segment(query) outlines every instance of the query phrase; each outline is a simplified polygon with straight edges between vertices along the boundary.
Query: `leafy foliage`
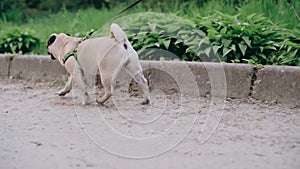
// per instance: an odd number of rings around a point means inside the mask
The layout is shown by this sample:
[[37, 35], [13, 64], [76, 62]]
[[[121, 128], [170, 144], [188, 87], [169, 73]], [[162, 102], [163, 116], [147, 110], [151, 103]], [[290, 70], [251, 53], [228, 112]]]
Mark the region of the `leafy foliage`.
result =
[[[124, 23], [119, 23], [126, 31], [134, 47], [139, 51], [141, 58], [154, 60], [165, 59], [177, 59], [189, 61], [216, 61], [261, 64], [294, 65], [299, 65], [299, 42], [300, 32], [299, 12], [300, 0], [254, 0], [248, 1], [238, 0], [162, 0], [160, 1], [144, 1], [125, 14], [149, 11], [172, 13], [171, 15], [148, 15], [148, 14], [126, 18]], [[34, 47], [30, 47], [30, 51], [40, 54], [46, 54], [45, 45], [50, 34], [63, 32], [82, 37], [90, 30], [99, 28], [113, 17], [118, 12], [134, 0], [61, 0], [1, 0], [0, 5], [0, 52], [28, 52], [18, 47], [27, 42], [21, 42], [16, 39], [8, 37], [9, 32], [19, 37], [16, 32], [25, 33], [26, 27], [36, 31], [34, 34], [29, 31], [30, 37], [24, 37], [41, 44]], [[10, 31], [11, 27], [17, 27], [20, 31]], [[104, 36], [109, 28], [105, 28]], [[94, 36], [101, 36], [95, 32]], [[185, 19], [177, 17], [182, 15]], [[34, 39], [36, 36], [41, 40]]]
[[134, 48], [140, 53], [142, 57], [141, 59], [160, 60], [158, 59], [166, 57], [159, 54], [162, 52], [154, 49], [161, 49], [166, 50], [174, 54], [174, 56], [170, 56], [165, 59], [178, 59], [177, 56], [181, 56], [180, 60], [195, 60], [194, 55], [187, 51], [189, 47], [187, 44], [191, 41], [187, 38], [190, 34], [191, 29], [193, 33], [200, 33], [203, 37], [205, 34], [201, 31], [195, 28], [193, 23], [182, 19], [174, 15], [170, 15], [158, 13], [154, 13], [150, 13], [137, 15], [136, 13], [133, 17], [129, 16], [125, 19], [121, 19], [127, 23], [121, 23], [125, 28], [129, 36], [129, 40], [131, 41]]
[[263, 16], [255, 13], [243, 18], [239, 18], [239, 15], [231, 16], [217, 11], [215, 14], [207, 17], [198, 17], [195, 22], [198, 28], [204, 31], [207, 35], [207, 37], [211, 43], [211, 50], [220, 56], [222, 61], [229, 62], [244, 62], [248, 63], [271, 64], [282, 65], [286, 64], [291, 65], [299, 65], [300, 63], [299, 57], [300, 53], [300, 44], [299, 46], [300, 37], [295, 34], [291, 31], [284, 28], [280, 25], [272, 23], [270, 20]]
[[197, 17], [190, 22], [184, 20], [175, 16], [151, 13], [151, 14], [136, 16], [133, 18], [126, 19], [125, 27], [128, 34], [132, 34], [129, 39], [132, 41], [133, 47], [141, 53], [142, 59], [159, 59], [163, 57], [158, 54], [153, 52], [158, 50], [149, 50], [150, 48], [167, 50], [176, 55], [182, 60], [191, 61], [216, 61], [219, 59], [224, 62], [233, 62], [259, 64], [292, 65], [300, 65], [300, 61], [299, 57], [300, 53], [300, 39], [299, 32], [289, 30], [284, 28], [280, 25], [272, 23], [270, 20], [263, 16], [255, 13], [243, 18], [238, 15], [233, 16], [219, 12], [215, 12], [214, 14], [207, 17]]
[[4, 31], [1, 32], [0, 37], [0, 53], [23, 53], [21, 54], [32, 52], [39, 44], [39, 39], [33, 36], [33, 32], [29, 30], [27, 31], [21, 31], [16, 29], [16, 30], [4, 32]]

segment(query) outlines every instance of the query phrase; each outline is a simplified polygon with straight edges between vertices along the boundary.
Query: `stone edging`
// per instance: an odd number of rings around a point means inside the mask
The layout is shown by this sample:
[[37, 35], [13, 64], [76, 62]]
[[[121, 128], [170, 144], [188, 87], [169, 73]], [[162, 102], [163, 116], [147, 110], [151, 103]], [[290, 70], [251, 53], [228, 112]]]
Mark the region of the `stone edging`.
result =
[[[194, 62], [164, 61], [160, 62], [156, 61], [141, 61], [145, 75], [148, 79], [150, 83], [150, 86], [161, 89], [165, 91], [180, 90], [180, 87], [176, 84], [177, 79], [176, 78], [187, 79], [187, 75], [179, 70], [188, 70], [193, 73], [193, 78], [198, 86], [200, 96], [208, 96], [212, 94], [212, 86], [216, 89], [224, 87], [222, 88], [226, 90], [226, 96], [230, 98], [243, 98], [252, 97], [256, 99], [268, 101], [274, 101], [282, 103], [288, 103], [300, 105], [300, 67], [282, 66], [266, 66], [259, 68], [259, 69], [252, 65], [244, 64], [214, 63]], [[56, 61], [51, 60], [49, 56], [23, 55], [0, 54], [0, 75], [5, 76], [14, 76], [25, 79], [39, 79], [47, 81], [59, 79], [63, 76], [67, 75], [65, 69]], [[171, 73], [181, 74], [175, 78], [169, 74]], [[214, 90], [215, 94], [223, 91]], [[195, 93], [194, 91], [190, 91], [191, 93]], [[188, 87], [189, 82], [186, 83]]]

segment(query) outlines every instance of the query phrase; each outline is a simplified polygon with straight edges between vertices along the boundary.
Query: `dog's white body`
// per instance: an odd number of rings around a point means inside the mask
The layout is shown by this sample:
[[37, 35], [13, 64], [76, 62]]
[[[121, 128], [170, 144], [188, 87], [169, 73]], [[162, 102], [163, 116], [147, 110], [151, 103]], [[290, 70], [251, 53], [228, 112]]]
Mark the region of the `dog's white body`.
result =
[[[88, 39], [80, 43], [80, 38], [72, 37], [62, 33], [58, 34], [52, 34], [48, 42], [48, 52], [52, 58], [58, 59], [60, 62], [66, 69], [70, 75], [65, 86], [58, 94], [62, 96], [71, 91], [73, 79], [82, 90], [84, 97], [83, 103], [84, 105], [89, 103], [89, 96], [86, 88], [85, 79], [95, 78], [98, 68], [100, 73], [101, 81], [105, 90], [105, 94], [96, 102], [102, 104], [112, 96], [113, 92], [113, 84], [116, 79], [115, 79], [122, 67], [124, 67], [127, 71], [142, 88], [144, 93], [145, 101], [142, 103], [146, 104], [150, 102], [147, 80], [144, 78], [142, 68], [139, 61], [137, 53], [133, 48], [123, 30], [116, 24], [111, 24], [110, 36]], [[78, 54], [78, 60], [71, 56], [64, 64], [62, 60], [66, 56], [68, 52], [72, 52], [78, 45], [77, 56]]]

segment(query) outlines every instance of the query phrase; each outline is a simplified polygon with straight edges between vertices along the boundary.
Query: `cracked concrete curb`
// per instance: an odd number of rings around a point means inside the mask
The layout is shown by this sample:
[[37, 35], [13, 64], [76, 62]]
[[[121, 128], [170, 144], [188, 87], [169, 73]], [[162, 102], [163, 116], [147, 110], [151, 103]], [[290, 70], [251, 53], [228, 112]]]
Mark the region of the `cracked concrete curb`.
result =
[[11, 59], [16, 55], [8, 54], [4, 54], [6, 55], [0, 54], [0, 75], [5, 76], [9, 76], [10, 72], [9, 73], [10, 69], [10, 65]]
[[[193, 62], [165, 61], [161, 62], [153, 61], [141, 61], [146, 78], [149, 80], [150, 88], [160, 89], [166, 92], [172, 92], [180, 90], [176, 82], [176, 78], [172, 77], [168, 71], [180, 72], [181, 68], [186, 67], [191, 71], [198, 86], [199, 92], [201, 96], [210, 96], [212, 89], [212, 82], [217, 78], [222, 77], [222, 72], [225, 73], [226, 82], [218, 84], [220, 88], [225, 86], [227, 97], [232, 98], [243, 98], [252, 97], [256, 99], [272, 102], [288, 103], [300, 105], [300, 67], [282, 66], [265, 66], [258, 70], [253, 65], [243, 64], [215, 63]], [[43, 80], [47, 81], [54, 80], [58, 80], [67, 75], [65, 69], [56, 61], [51, 60], [49, 56], [23, 55], [0, 54], [0, 76], [13, 76], [24, 79], [35, 80]], [[208, 72], [221, 72], [213, 75]], [[187, 74], [183, 73], [180, 77], [184, 78]]]
[[[180, 71], [183, 67], [187, 66], [192, 73], [198, 86], [200, 96], [208, 96], [212, 94], [212, 83], [220, 83], [215, 86], [214, 84], [215, 88], [221, 88], [226, 90], [227, 97], [234, 98], [243, 98], [248, 97], [250, 88], [253, 69], [253, 65], [241, 64], [226, 64], [203, 62], [190, 62], [168, 61], [156, 62], [158, 61], [142, 61], [142, 65], [146, 78], [150, 80], [150, 86], [157, 86], [165, 92], [169, 90], [173, 91], [176, 90], [176, 91], [180, 90], [178, 85], [176, 83], [176, 78], [172, 77], [168, 72], [175, 72], [182, 73], [183, 79], [189, 79], [183, 77], [188, 75], [185, 73]], [[150, 69], [157, 66], [160, 70], [156, 69]], [[166, 73], [161, 70], [169, 70]], [[223, 78], [226, 82], [222, 83]], [[149, 68], [151, 73], [148, 72]], [[149, 78], [149, 74], [152, 76]]]
[[35, 55], [7, 55], [1, 54], [0, 57], [0, 66], [5, 68], [4, 69], [0, 68], [0, 75], [17, 77], [19, 78], [33, 80], [43, 80], [47, 81], [61, 79], [62, 75], [67, 75], [66, 70], [57, 62], [50, 59], [49, 56]]
[[274, 102], [289, 103], [294, 103], [300, 106], [300, 67], [284, 66], [264, 66], [263, 68], [258, 70], [256, 74], [256, 79], [254, 82], [252, 96], [253, 98], [261, 100], [265, 100]]

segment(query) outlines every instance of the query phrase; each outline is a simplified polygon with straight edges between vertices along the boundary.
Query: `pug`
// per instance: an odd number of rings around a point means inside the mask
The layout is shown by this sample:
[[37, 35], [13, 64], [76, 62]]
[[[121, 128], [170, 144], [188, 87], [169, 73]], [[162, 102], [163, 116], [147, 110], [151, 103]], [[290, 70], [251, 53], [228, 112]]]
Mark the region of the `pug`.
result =
[[141, 104], [145, 105], [150, 103], [149, 90], [148, 84], [143, 74], [143, 70], [139, 61], [137, 52], [133, 48], [128, 39], [124, 31], [117, 24], [113, 23], [110, 27], [110, 35], [108, 36], [94, 38], [83, 40], [81, 38], [73, 37], [63, 33], [51, 35], [47, 43], [47, 47], [48, 53], [51, 57], [51, 59], [58, 60], [62, 66], [64, 66], [69, 74], [68, 80], [64, 88], [58, 92], [59, 96], [63, 96], [70, 92], [72, 88], [72, 82], [76, 83], [81, 91], [83, 96], [82, 104], [86, 105], [90, 103], [90, 97], [87, 91], [86, 79], [96, 77], [96, 73], [99, 71], [102, 84], [103, 85], [105, 94], [101, 97], [96, 99], [96, 102], [102, 105], [113, 95], [113, 86], [117, 76], [123, 67], [125, 68], [132, 78], [141, 86], [144, 96], [144, 100]]

